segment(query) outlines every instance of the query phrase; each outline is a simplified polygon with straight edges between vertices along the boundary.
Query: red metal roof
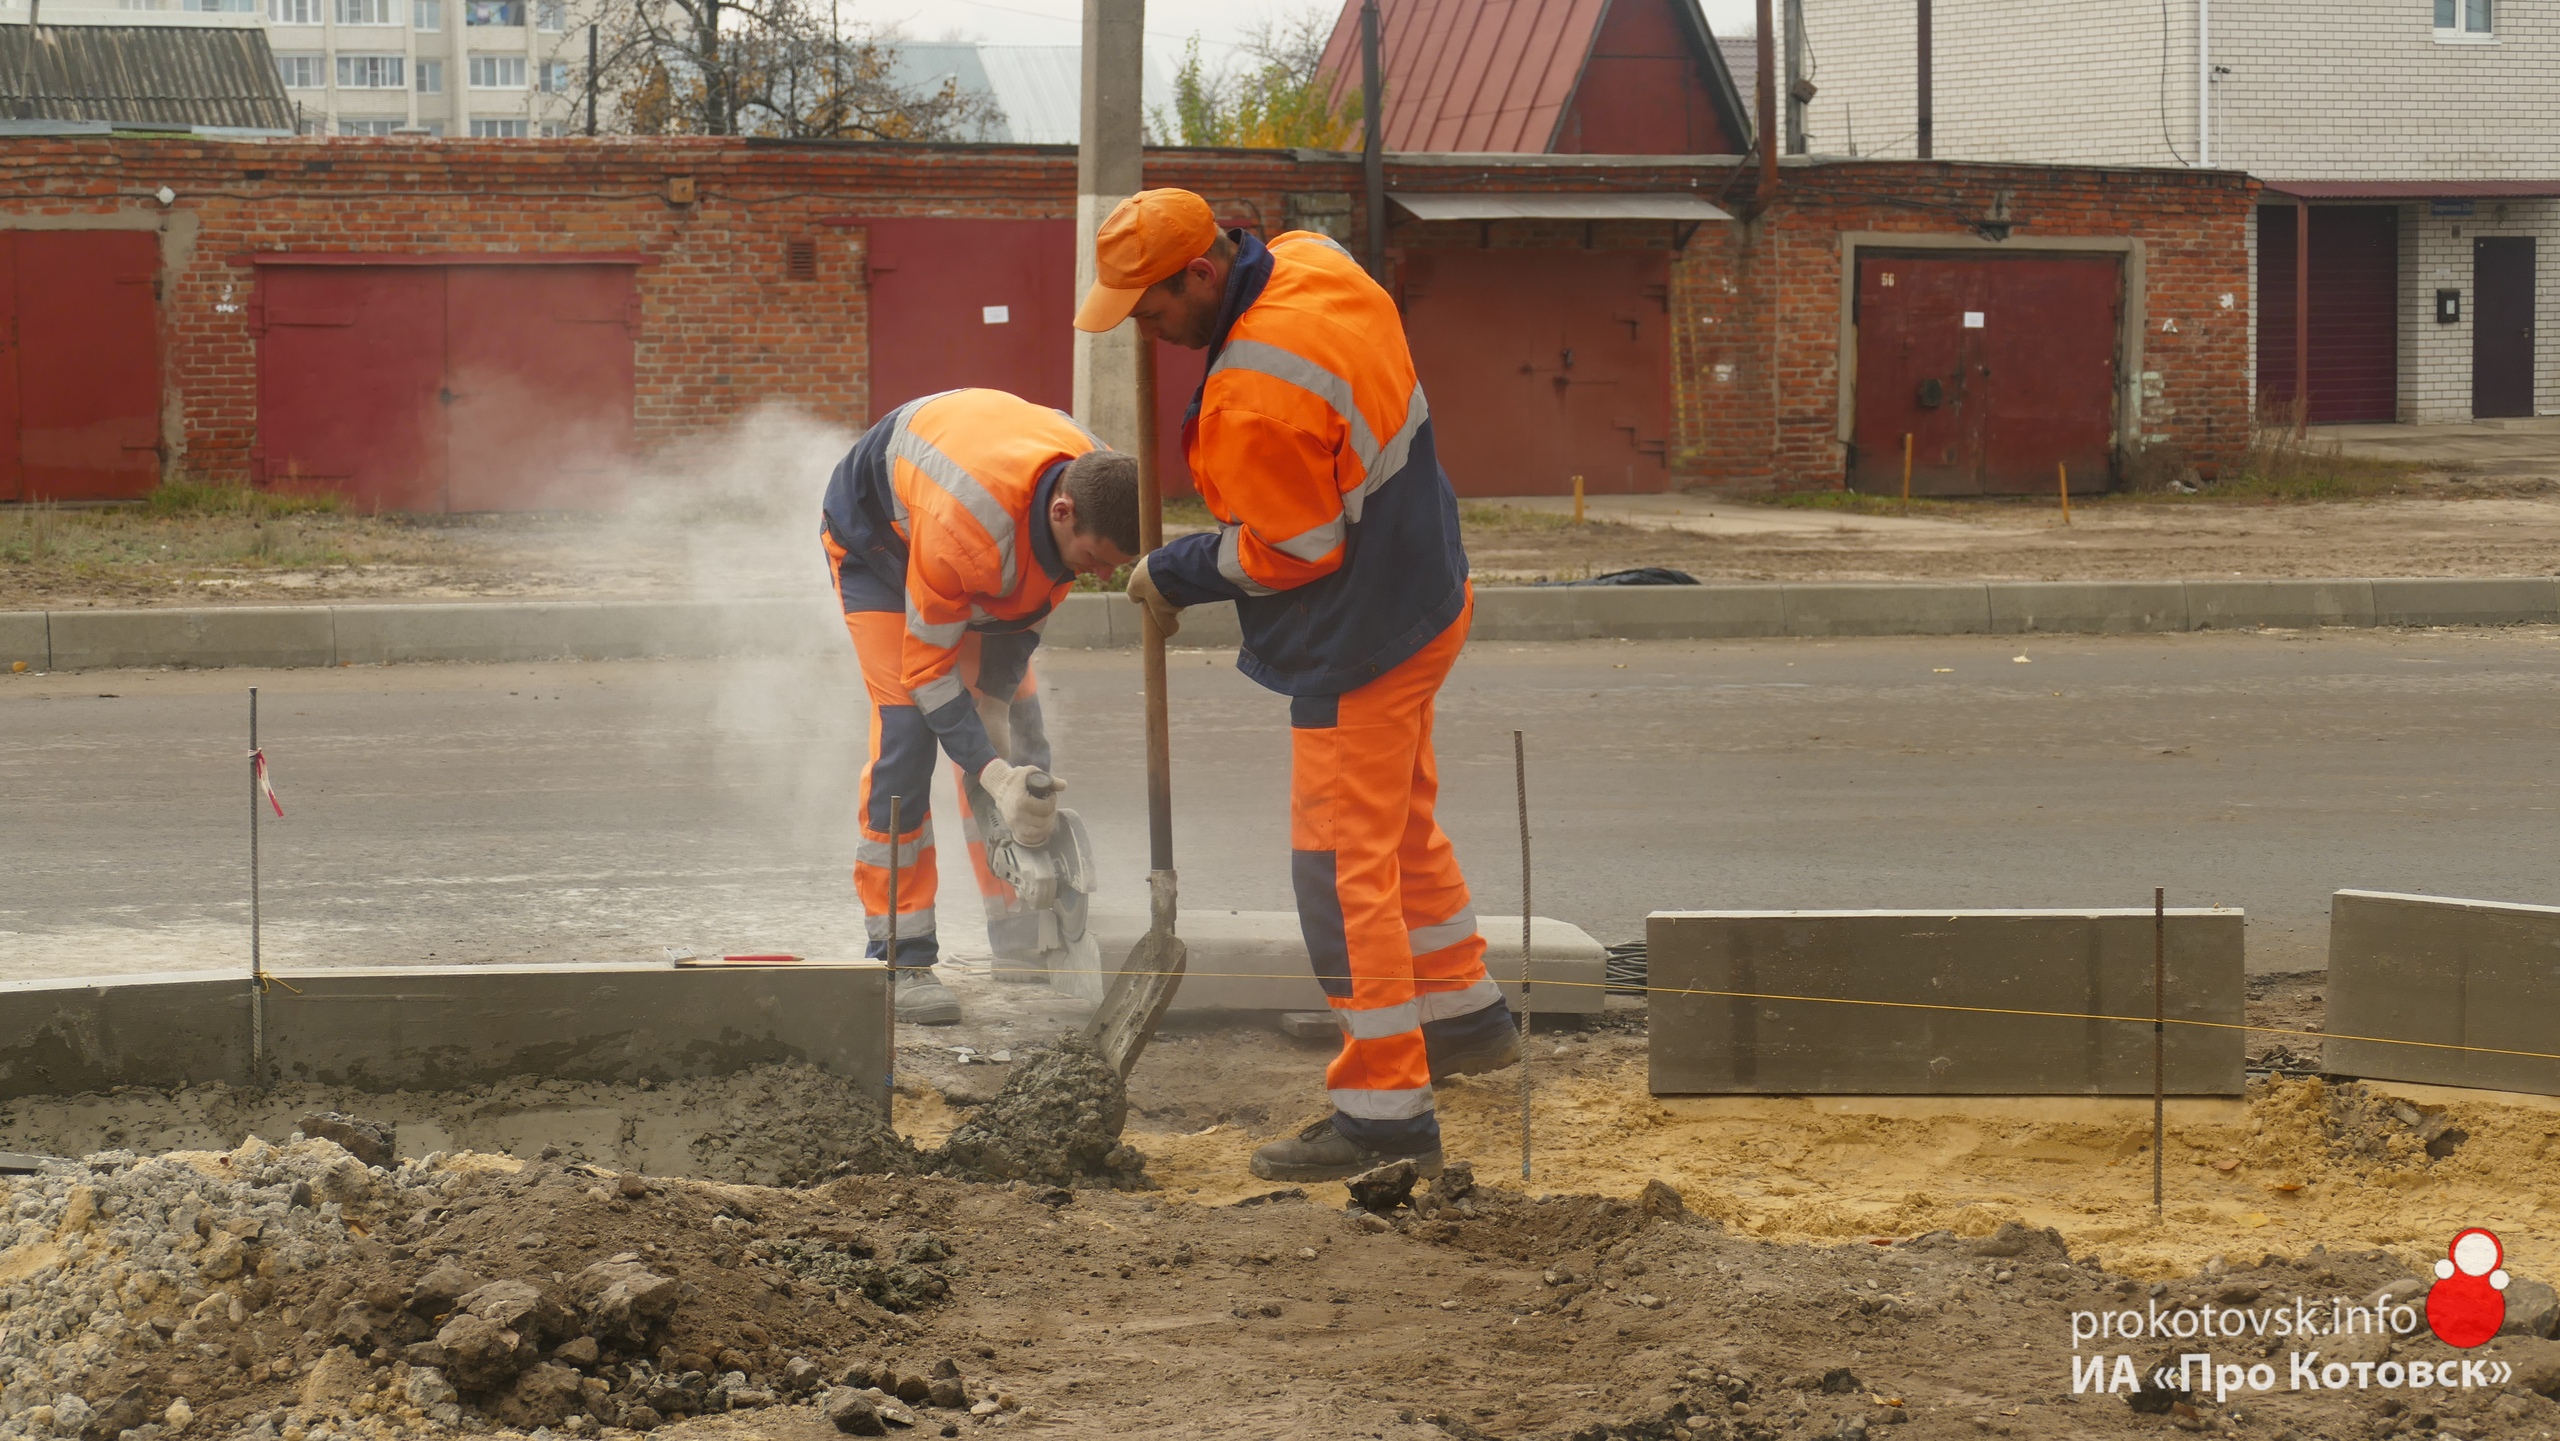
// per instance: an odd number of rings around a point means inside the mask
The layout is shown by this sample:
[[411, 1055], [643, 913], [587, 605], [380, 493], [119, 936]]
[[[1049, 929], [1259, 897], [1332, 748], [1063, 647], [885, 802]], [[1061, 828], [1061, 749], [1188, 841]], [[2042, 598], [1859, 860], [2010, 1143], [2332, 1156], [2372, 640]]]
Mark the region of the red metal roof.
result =
[[[1384, 143], [1394, 151], [1539, 153], [1601, 149], [1583, 140], [1576, 93], [1589, 66], [1676, 60], [1677, 85], [1702, 99], [1702, 114], [1685, 118], [1673, 103], [1653, 137], [1629, 143], [1624, 120], [1594, 113], [1589, 130], [1634, 153], [1736, 152], [1747, 142], [1747, 113], [1695, 0], [1380, 0], [1382, 65], [1385, 72]], [[1346, 0], [1322, 63], [1340, 98], [1356, 93], [1360, 85], [1359, 0]], [[1606, 28], [1621, 37], [1656, 36], [1639, 55], [1593, 53]], [[1627, 12], [1609, 27], [1613, 7]]]

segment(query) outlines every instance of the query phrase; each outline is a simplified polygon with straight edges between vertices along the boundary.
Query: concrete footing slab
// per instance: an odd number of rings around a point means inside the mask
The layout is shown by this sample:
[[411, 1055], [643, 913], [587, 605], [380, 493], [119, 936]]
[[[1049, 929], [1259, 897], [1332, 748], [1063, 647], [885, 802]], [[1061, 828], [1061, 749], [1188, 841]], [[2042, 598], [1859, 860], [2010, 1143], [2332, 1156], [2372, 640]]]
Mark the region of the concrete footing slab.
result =
[[[878, 964], [680, 968], [660, 963], [337, 969], [274, 971], [265, 1006], [268, 1080], [309, 1081], [367, 1091], [446, 1090], [528, 1074], [563, 1080], [629, 1081], [715, 1075], [776, 1062], [805, 1063], [868, 1085], [885, 1103], [890, 1062], [888, 975]], [[198, 1083], [253, 1084], [250, 983], [243, 977], [189, 972], [0, 982], [0, 1096], [64, 1094], [130, 1086], [168, 1087]]]
[[2560, 1095], [2560, 1061], [2498, 1052], [2560, 1053], [2560, 907], [2342, 889], [2333, 896], [2323, 1066], [2331, 1072], [2436, 1085]]
[[[1328, 1010], [1328, 1000], [1314, 977], [1295, 912], [1187, 910], [1181, 911], [1176, 929], [1189, 951], [1188, 968], [1172, 1005], [1173, 1012], [1244, 1011], [1317, 1012]], [[1580, 927], [1539, 916], [1532, 923], [1530, 972], [1537, 1014], [1593, 1015], [1604, 1009], [1606, 950]], [[1520, 918], [1482, 915], [1478, 932], [1488, 940], [1487, 966], [1515, 1008], [1519, 1003]], [[1090, 923], [1106, 967], [1115, 971], [1147, 929], [1147, 917], [1138, 913], [1097, 913]]]
[[[2153, 914], [2140, 908], [2087, 910], [1658, 912], [1648, 919], [1650, 1087], [1658, 1095], [2148, 1095], [2152, 1088]], [[2244, 1013], [2243, 914], [2232, 910], [2177, 909], [2167, 916], [2167, 1017], [2218, 1026], [2170, 1025], [2163, 1074], [2168, 1092], [2188, 1096], [2238, 1096], [2244, 1085], [2243, 1034]], [[2138, 1022], [2063, 1017], [2141, 1017]]]

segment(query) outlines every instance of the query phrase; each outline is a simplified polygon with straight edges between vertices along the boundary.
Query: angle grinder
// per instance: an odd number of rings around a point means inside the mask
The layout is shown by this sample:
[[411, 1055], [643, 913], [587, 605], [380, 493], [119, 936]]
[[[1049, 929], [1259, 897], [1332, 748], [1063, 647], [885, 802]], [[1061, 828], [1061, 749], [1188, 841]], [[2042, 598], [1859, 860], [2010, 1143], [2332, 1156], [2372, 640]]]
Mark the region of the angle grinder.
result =
[[[1062, 974], [1071, 978], [1065, 989], [1077, 989], [1073, 977], [1100, 975], [1099, 944], [1088, 930], [1090, 899], [1099, 879], [1088, 830], [1075, 810], [1060, 808], [1048, 841], [1035, 847], [1013, 836], [982, 786], [973, 777], [967, 781], [969, 810], [976, 821], [990, 872], [1013, 888], [1014, 898], [1001, 914], [989, 914], [988, 929], [995, 960], [994, 978], [1001, 981], [1055, 982]], [[1056, 793], [1048, 775], [1038, 772], [1030, 779], [1030, 794], [1043, 798]]]

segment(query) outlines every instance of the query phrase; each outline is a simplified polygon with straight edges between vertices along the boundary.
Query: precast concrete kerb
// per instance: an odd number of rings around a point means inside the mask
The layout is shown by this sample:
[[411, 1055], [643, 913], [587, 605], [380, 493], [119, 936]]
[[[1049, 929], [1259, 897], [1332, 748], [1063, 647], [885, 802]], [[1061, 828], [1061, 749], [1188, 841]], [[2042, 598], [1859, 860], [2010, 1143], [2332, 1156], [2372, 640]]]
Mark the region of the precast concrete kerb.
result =
[[[1493, 642], [1854, 636], [2155, 633], [2258, 628], [2493, 626], [2560, 623], [2560, 577], [2489, 577], [1915, 583], [1769, 583], [1650, 587], [1481, 587], [1472, 638]], [[50, 671], [129, 667], [292, 667], [430, 661], [524, 661], [820, 654], [843, 645], [840, 616], [818, 595], [807, 598], [721, 601], [555, 601], [0, 612], [0, 666]], [[1046, 644], [1077, 648], [1131, 648], [1139, 642], [1137, 611], [1116, 595], [1073, 594], [1049, 620]], [[1177, 645], [1223, 649], [1241, 640], [1233, 607], [1222, 603], [1187, 610]]]

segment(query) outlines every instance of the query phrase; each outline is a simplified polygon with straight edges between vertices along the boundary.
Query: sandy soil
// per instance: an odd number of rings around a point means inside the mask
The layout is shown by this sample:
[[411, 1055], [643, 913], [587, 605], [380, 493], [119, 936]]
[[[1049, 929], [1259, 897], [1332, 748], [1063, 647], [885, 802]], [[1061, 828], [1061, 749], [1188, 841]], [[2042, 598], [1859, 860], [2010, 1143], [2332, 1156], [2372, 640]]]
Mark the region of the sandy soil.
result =
[[[2529, 1436], [2559, 1425], [2560, 1345], [2518, 1335], [2482, 1353], [2518, 1366], [2516, 1385], [2447, 1391], [2235, 1394], [2166, 1419], [2072, 1388], [2072, 1358], [2112, 1350], [2141, 1367], [2198, 1343], [2074, 1347], [2072, 1314], [2197, 1306], [2353, 1305], [2423, 1268], [2459, 1222], [2497, 1225], [2516, 1259], [2549, 1253], [2538, 1176], [2560, 1114], [2466, 1099], [2452, 1106], [2471, 1139], [2438, 1161], [2386, 1110], [2312, 1082], [2261, 1083], [2246, 1102], [2176, 1112], [2169, 1224], [2149, 1226], [2141, 1124], [1991, 1107], [1899, 1115], [1783, 1103], [1651, 1102], [1631, 1082], [1639, 1038], [1606, 1030], [1543, 1042], [1542, 1172], [1532, 1191], [1509, 1181], [1508, 1077], [1452, 1089], [1453, 1150], [1478, 1157], [1477, 1190], [1454, 1183], [1376, 1218], [1345, 1212], [1342, 1189], [1238, 1184], [1231, 1161], [1258, 1126], [1183, 1135], [1138, 1129], [1164, 1189], [1131, 1193], [856, 1176], [797, 1191], [635, 1175], [576, 1161], [461, 1154], [353, 1180], [326, 1142], [172, 1157], [207, 1178], [280, 1183], [298, 1155], [335, 1198], [303, 1231], [345, 1227], [328, 1264], [270, 1265], [255, 1229], [235, 1280], [171, 1259], [166, 1283], [134, 1278], [105, 1215], [85, 1216], [59, 1176], [0, 1180], [23, 1240], [0, 1251], [11, 1322], [60, 1328], [59, 1295], [118, 1342], [55, 1355], [52, 1386], [153, 1417], [184, 1396], [200, 1434], [320, 1438], [451, 1434], [433, 1411], [443, 1378], [465, 1377], [454, 1296], [486, 1280], [530, 1287], [514, 1369], [462, 1389], [469, 1416], [588, 1432], [635, 1423], [674, 1437], [822, 1438], [828, 1382], [914, 1392], [912, 1435], [1463, 1438], [1842, 1438], [1908, 1422], [1896, 1437], [2156, 1435], [2163, 1421], [2283, 1437], [2383, 1434], [2401, 1422], [2449, 1436]], [[618, 1330], [595, 1321], [590, 1269], [602, 1264], [680, 1281], [681, 1304]], [[2454, 1354], [2423, 1334], [2323, 1344], [2333, 1358], [2435, 1362]], [[1197, 1078], [1247, 1038], [1213, 1031], [1184, 1046], [1180, 1070]], [[2284, 1342], [2215, 1342], [2216, 1359], [2287, 1366]], [[99, 1188], [153, 1172], [126, 1153], [83, 1168]], [[948, 1405], [926, 1391], [938, 1366], [956, 1383]]]
[[[1908, 533], [1855, 526], [1811, 511], [1772, 509], [1796, 526], [1776, 533], [1715, 535], [1601, 522], [1575, 528], [1550, 516], [1487, 504], [1468, 504], [1467, 542], [1477, 578], [1490, 584], [1576, 578], [1642, 565], [1678, 566], [1705, 580], [2082, 579], [2224, 576], [2551, 574], [2560, 544], [2560, 484], [2439, 480], [2412, 484], [2398, 496], [2353, 501], [2258, 503], [2179, 497], [2116, 498], [2077, 504], [2069, 527], [2044, 503], [1932, 502]], [[222, 550], [161, 556], [150, 536], [129, 537], [84, 558], [16, 559], [0, 545], [0, 609], [573, 598], [735, 597], [798, 594], [825, 583], [815, 543], [798, 514], [651, 514], [635, 517], [496, 516], [409, 520], [322, 516], [294, 517], [303, 550], [342, 558], [325, 564], [243, 563]], [[106, 524], [94, 516], [71, 516], [63, 524]]]

